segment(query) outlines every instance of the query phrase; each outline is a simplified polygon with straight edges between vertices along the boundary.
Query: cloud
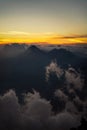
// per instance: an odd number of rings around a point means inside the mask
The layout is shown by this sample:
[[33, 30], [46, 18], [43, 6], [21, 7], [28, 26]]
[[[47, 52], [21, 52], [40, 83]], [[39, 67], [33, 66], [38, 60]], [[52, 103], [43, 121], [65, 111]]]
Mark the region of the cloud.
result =
[[52, 61], [47, 67], [46, 65], [46, 79], [48, 82], [50, 75], [50, 74], [54, 73], [59, 79], [62, 75], [63, 74], [63, 70], [57, 65], [56, 61]]
[[62, 78], [62, 84], [61, 82], [60, 87], [58, 84], [58, 89], [55, 90], [54, 95], [56, 98], [57, 96], [59, 103], [60, 101], [62, 105], [63, 103], [66, 107], [66, 104], [71, 101], [73, 105], [71, 105], [73, 109], [74, 103], [75, 105], [78, 110], [77, 114], [80, 110], [80, 114], [83, 115], [82, 112], [83, 114], [83, 107], [85, 110], [86, 106], [85, 108], [84, 103], [86, 101], [82, 101], [80, 98], [80, 95], [77, 93], [80, 92], [80, 94], [82, 90], [84, 85], [84, 79], [82, 77], [81, 73], [80, 73], [73, 68], [74, 67], [69, 66], [68, 69], [63, 69], [57, 65], [58, 64], [54, 61], [52, 61], [46, 68], [46, 78], [49, 83], [50, 74], [53, 73], [57, 76], [58, 80], [61, 80], [61, 76]]
[[87, 99], [83, 100], [81, 100], [79, 96], [76, 96], [73, 101], [76, 105], [78, 109], [81, 109], [79, 111], [83, 118], [84, 117], [87, 121]]
[[59, 100], [66, 102], [67, 102], [68, 98], [68, 97], [64, 92], [59, 89], [55, 91], [55, 96], [59, 98]]
[[52, 116], [49, 121], [50, 122], [49, 125], [50, 123], [49, 127], [50, 125], [50, 130], [59, 130], [57, 129], [62, 130], [69, 130], [70, 128], [79, 126], [80, 124], [79, 120], [76, 119], [76, 117], [68, 112], [63, 112], [56, 115], [57, 116]]
[[59, 66], [58, 66], [56, 61], [57, 60], [53, 61], [47, 66], [46, 67], [46, 81], [49, 81], [50, 76], [53, 72], [57, 77], [59, 79], [60, 79], [62, 75], [64, 77], [65, 81], [63, 81], [65, 86], [66, 83], [67, 90], [68, 88], [70, 92], [70, 88], [71, 90], [73, 87], [73, 92], [75, 90], [79, 90], [79, 91], [83, 88], [84, 84], [84, 80], [81, 76], [81, 74], [74, 69], [74, 68], [69, 66], [68, 69], [63, 69]]
[[14, 128], [18, 126], [19, 125], [20, 117], [19, 119], [20, 115], [20, 104], [18, 103], [18, 99], [15, 92], [12, 90], [10, 90], [2, 96], [0, 96], [0, 129], [4, 129], [3, 130], [10, 127], [14, 127]]
[[17, 31], [11, 31], [7, 32], [2, 32], [1, 35], [30, 35], [30, 33]]
[[86, 43], [87, 39], [87, 34], [83, 35], [73, 35], [63, 36], [59, 36], [57, 35], [51, 38], [51, 42], [52, 40], [58, 44], [58, 43], [62, 43], [65, 44], [63, 43], [68, 44], [72, 43], [70, 44], [75, 43], [75, 44], [78, 43]]
[[85, 35], [73, 35], [69, 36], [71, 35], [67, 36], [57, 36], [53, 38], [55, 39], [74, 39], [83, 38], [87, 38], [87, 37], [86, 33]]
[[79, 97], [79, 96], [76, 95], [76, 96], [73, 101], [77, 104], [75, 105], [79, 105], [80, 107], [83, 106], [84, 103], [83, 103]]
[[24, 109], [26, 116], [28, 116], [32, 118], [32, 117], [37, 120], [46, 121], [49, 116], [50, 116], [51, 112], [51, 106], [50, 102], [45, 99], [43, 99], [41, 98], [39, 93], [35, 91], [34, 92], [33, 94], [30, 93], [26, 94], [25, 98], [24, 96], [25, 104]]
[[79, 116], [78, 110], [74, 103], [71, 101], [67, 101], [65, 108], [65, 110], [75, 115], [76, 114], [77, 115], [78, 114]]
[[71, 36], [68, 36], [62, 37], [67, 39], [71, 38], [75, 38], [73, 39], [78, 38], [87, 38], [87, 35], [75, 35]]
[[69, 70], [65, 70], [65, 77], [68, 88], [71, 89], [69, 88], [73, 86], [73, 88], [77, 90], [81, 90], [84, 84], [84, 80], [81, 78], [81, 74], [77, 72], [74, 68], [70, 67], [67, 69]]
[[21, 105], [18, 101], [18, 97], [16, 95], [15, 91], [11, 90], [10, 90], [7, 92], [2, 96], [0, 96], [0, 129], [7, 130], [7, 129], [12, 130], [37, 130], [35, 129], [42, 130], [62, 130], [67, 130], [73, 127], [76, 127], [80, 125], [80, 120], [77, 120], [78, 116], [74, 114], [73, 114], [69, 111], [68, 113], [67, 109], [64, 109], [64, 111], [55, 115], [53, 111], [52, 110], [52, 106], [50, 102], [45, 99], [41, 98], [40, 94], [39, 93], [35, 91], [32, 93], [30, 93], [24, 94], [24, 103], [22, 104]]
[[[50, 101], [41, 97], [40, 93], [34, 90], [33, 91], [32, 93], [28, 92], [23, 94], [23, 99], [22, 104], [20, 103], [15, 91], [14, 90], [10, 90], [3, 95], [0, 96], [0, 129], [7, 130], [7, 129], [12, 130], [37, 130], [35, 129], [42, 130], [68, 130], [73, 127], [77, 127], [80, 125], [82, 117], [86, 119], [87, 121], [87, 101], [85, 98], [83, 101], [77, 93], [77, 90], [81, 90], [83, 86], [83, 81], [81, 77], [81, 74], [77, 72], [74, 68], [70, 67], [67, 69], [66, 70], [61, 68], [57, 65], [56, 61], [52, 61], [46, 68], [46, 73], [47, 79], [49, 82], [49, 77], [51, 73], [55, 73], [58, 79], [58, 80], [62, 77], [60, 76], [64, 76], [64, 83], [62, 87], [63, 88], [59, 88], [56, 90], [55, 91], [54, 95], [58, 97], [59, 100], [65, 104], [65, 107], [59, 113], [59, 111], [55, 113], [53, 110], [53, 107]], [[71, 98], [71, 95], [74, 94], [73, 98]], [[79, 110], [80, 106], [83, 109]], [[61, 106], [62, 105], [58, 106], [61, 107]]]
[[[58, 89], [55, 90], [54, 96], [58, 98], [58, 101], [65, 104], [65, 108], [64, 106], [63, 110], [71, 114], [76, 116], [77, 115], [79, 116], [75, 117], [75, 119], [77, 118], [81, 119], [81, 117], [85, 118], [87, 121], [87, 99], [82, 100], [80, 96], [81, 96], [83, 87], [84, 85], [84, 79], [82, 77], [81, 73], [77, 71], [73, 67], [69, 66], [68, 69], [60, 69], [62, 68], [58, 66], [56, 62], [56, 65], [55, 64], [55, 62], [52, 62], [53, 65], [56, 66], [55, 68], [59, 69], [57, 70], [62, 70], [60, 71], [57, 72], [61, 72], [60, 73], [60, 74], [59, 78], [57, 75], [58, 78], [58, 80], [60, 80], [62, 75], [63, 79], [63, 83], [61, 87], [58, 86]], [[55, 73], [56, 76], [57, 71], [56, 71], [53, 70], [56, 70], [57, 69], [54, 69], [51, 67], [50, 67], [51, 65], [51, 64], [47, 66], [49, 71], [45, 71], [50, 73], [46, 73], [50, 75], [53, 71]], [[80, 91], [80, 95], [78, 94]], [[49, 75], [48, 78], [49, 80]]]

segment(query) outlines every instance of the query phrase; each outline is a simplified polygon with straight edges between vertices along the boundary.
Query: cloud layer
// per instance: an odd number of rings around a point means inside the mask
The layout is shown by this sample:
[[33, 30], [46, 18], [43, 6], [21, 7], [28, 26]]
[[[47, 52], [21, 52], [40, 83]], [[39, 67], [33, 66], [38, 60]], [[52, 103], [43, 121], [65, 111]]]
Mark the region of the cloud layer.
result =
[[64, 79], [64, 86], [66, 83], [66, 87], [68, 90], [68, 87], [70, 91], [70, 87], [72, 89], [73, 88], [75, 90], [79, 90], [80, 92], [84, 85], [84, 79], [82, 78], [80, 73], [76, 71], [73, 67], [69, 66], [68, 69], [62, 69], [61, 67], [57, 65], [56, 61], [57, 60], [53, 61], [47, 66], [46, 67], [46, 81], [48, 82], [50, 80], [50, 76], [51, 74], [55, 74], [58, 79], [60, 79], [62, 76]]
[[[10, 90], [4, 94], [0, 96], [0, 129], [7, 130], [68, 130], [73, 127], [75, 128], [79, 126], [81, 123], [81, 119], [82, 117], [86, 119], [87, 121], [87, 99], [82, 100], [79, 94], [77, 93], [80, 92], [81, 94], [81, 91], [83, 88], [84, 83], [80, 73], [75, 70], [74, 68], [70, 67], [67, 69], [66, 70], [61, 68], [57, 65], [56, 61], [52, 61], [46, 68], [46, 78], [48, 83], [49, 81], [51, 72], [52, 73], [53, 73], [57, 76], [58, 80], [62, 77], [60, 76], [64, 77], [64, 84], [61, 88], [57, 88], [54, 93], [54, 97], [59, 99], [56, 101], [59, 102], [64, 103], [65, 107], [59, 112], [59, 111], [55, 113], [53, 110], [53, 107], [50, 101], [41, 97], [40, 93], [33, 90], [33, 93], [28, 92], [23, 94], [23, 100], [22, 104], [20, 103], [15, 91], [14, 90]], [[61, 107], [60, 104], [59, 107]]]
[[65, 107], [65, 109], [64, 111], [55, 115], [53, 111], [52, 110], [52, 106], [48, 100], [41, 98], [40, 94], [38, 92], [34, 91], [34, 93], [29, 93], [25, 94], [24, 99], [24, 104], [19, 104], [18, 100], [18, 96], [17, 98], [15, 91], [11, 90], [10, 90], [2, 96], [0, 98], [0, 129], [7, 130], [7, 129], [12, 130], [37, 130], [35, 129], [42, 130], [62, 130], [67, 130], [72, 127], [76, 127], [80, 125], [80, 121], [78, 120], [78, 116], [73, 113], [73, 114], [69, 112]]
[[[60, 80], [62, 76], [64, 80], [63, 79], [63, 84], [60, 88], [60, 86], [58, 86], [58, 89], [56, 89], [54, 94], [56, 98], [57, 96], [58, 100], [59, 102], [60, 100], [60, 102], [65, 104], [65, 108], [63, 110], [67, 111], [73, 114], [80, 116], [80, 120], [82, 116], [83, 117], [86, 119], [87, 119], [87, 99], [85, 98], [86, 99], [81, 99], [82, 91], [83, 88], [84, 90], [84, 79], [82, 77], [81, 73], [75, 70], [73, 67], [69, 66], [68, 69], [63, 69], [59, 66], [57, 64], [54, 60], [54, 62], [52, 61], [46, 68], [46, 78], [48, 83], [50, 79], [50, 76], [52, 73], [56, 73], [55, 74], [59, 81], [59, 78]], [[60, 76], [57, 76], [57, 73], [60, 72]], [[53, 63], [53, 67], [52, 69], [52, 65]]]

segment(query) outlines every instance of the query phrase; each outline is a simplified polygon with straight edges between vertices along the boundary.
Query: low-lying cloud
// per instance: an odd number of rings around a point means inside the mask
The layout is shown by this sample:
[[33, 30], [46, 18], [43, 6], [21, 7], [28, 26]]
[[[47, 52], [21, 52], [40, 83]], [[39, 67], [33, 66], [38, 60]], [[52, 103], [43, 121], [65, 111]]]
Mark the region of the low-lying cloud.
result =
[[[24, 94], [24, 104], [20, 104], [18, 101], [18, 97], [16, 95], [15, 91], [11, 90], [10, 90], [7, 92], [2, 96], [0, 96], [0, 129], [7, 130], [7, 129], [12, 130], [37, 130], [35, 129], [42, 130], [68, 130], [73, 127], [76, 127], [80, 125], [80, 120], [78, 120], [78, 115], [75, 115], [75, 113], [71, 113], [71, 111], [68, 111], [67, 107], [60, 113], [54, 114], [54, 112], [52, 110], [52, 106], [50, 102], [45, 99], [41, 98], [40, 94], [38, 92], [34, 91], [34, 93], [30, 93]], [[72, 106], [71, 108], [68, 109], [72, 109]]]
[[84, 80], [81, 78], [81, 74], [77, 72], [74, 68], [70, 67], [69, 66], [68, 70], [65, 70], [65, 75], [67, 86], [69, 87], [73, 86], [73, 88], [77, 90], [81, 90], [84, 84]]
[[[63, 69], [57, 65], [56, 61], [52, 61], [46, 68], [46, 79], [48, 83], [49, 81], [51, 72], [52, 73], [53, 73], [57, 76], [58, 80], [62, 78], [60, 77], [64, 77], [64, 86], [61, 88], [56, 89], [54, 93], [54, 96], [58, 98], [58, 101], [63, 102], [65, 106], [61, 111], [57, 111], [55, 115], [55, 113], [53, 110], [53, 105], [52, 107], [51, 101], [49, 101], [46, 99], [41, 97], [40, 93], [34, 90], [33, 89], [33, 93], [30, 93], [30, 92], [22, 94], [23, 98], [23, 100], [22, 105], [20, 102], [19, 104], [19, 99], [14, 90], [10, 90], [4, 94], [0, 96], [0, 129], [3, 130], [69, 130], [70, 128], [74, 128], [78, 127], [81, 123], [81, 118], [85, 118], [87, 121], [87, 99], [82, 100], [80, 96], [77, 92], [77, 91], [81, 93], [82, 88], [83, 90], [84, 81], [81, 77], [81, 74], [74, 69], [75, 68], [70, 67], [67, 69]], [[73, 94], [73, 98], [72, 96]]]
[[[49, 73], [48, 79], [47, 82], [49, 82], [51, 73], [55, 73], [55, 74], [58, 78], [58, 80], [62, 78], [61, 77], [63, 77], [63, 83], [62, 87], [58, 86], [58, 89], [55, 90], [54, 96], [58, 98], [58, 102], [59, 100], [60, 102], [65, 104], [65, 108], [62, 110], [67, 111], [71, 114], [74, 114], [76, 116], [77, 114], [80, 120], [82, 116], [83, 117], [86, 119], [87, 119], [87, 99], [81, 99], [82, 90], [84, 86], [84, 79], [82, 77], [81, 73], [77, 71], [73, 67], [69, 66], [68, 69], [63, 69], [54, 62], [52, 61], [46, 68], [46, 78]], [[57, 71], [53, 71], [53, 68], [51, 66], [52, 63], [57, 70], [62, 70], [58, 72], [60, 72], [60, 77], [57, 76], [57, 72], [56, 74]], [[50, 70], [48, 74], [48, 72], [47, 68], [51, 68], [48, 70]]]
[[55, 96], [59, 98], [59, 100], [66, 102], [67, 102], [68, 98], [68, 97], [64, 92], [59, 89], [55, 91]]
[[62, 69], [61, 67], [57, 65], [56, 61], [52, 61], [47, 67], [46, 65], [46, 81], [49, 81], [50, 77], [50, 76], [53, 72], [57, 77], [58, 79], [62, 78], [60, 77], [63, 76], [65, 80], [64, 79], [64, 84], [66, 84], [67, 90], [69, 87], [69, 90], [73, 88], [73, 90], [79, 90], [79, 91], [83, 88], [84, 84], [84, 79], [82, 78], [80, 73], [76, 71], [73, 67], [68, 67], [68, 69]]

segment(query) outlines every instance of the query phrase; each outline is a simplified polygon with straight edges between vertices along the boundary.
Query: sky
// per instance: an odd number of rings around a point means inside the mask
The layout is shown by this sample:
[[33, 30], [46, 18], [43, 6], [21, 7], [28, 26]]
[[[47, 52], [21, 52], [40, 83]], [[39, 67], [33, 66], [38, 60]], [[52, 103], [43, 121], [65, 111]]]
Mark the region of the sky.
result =
[[86, 15], [87, 9], [87, 0], [0, 0], [0, 43], [10, 43], [14, 42], [23, 43], [23, 42], [30, 43], [34, 43], [34, 42], [47, 44], [48, 43], [56, 44], [74, 43], [87, 43], [87, 19]]

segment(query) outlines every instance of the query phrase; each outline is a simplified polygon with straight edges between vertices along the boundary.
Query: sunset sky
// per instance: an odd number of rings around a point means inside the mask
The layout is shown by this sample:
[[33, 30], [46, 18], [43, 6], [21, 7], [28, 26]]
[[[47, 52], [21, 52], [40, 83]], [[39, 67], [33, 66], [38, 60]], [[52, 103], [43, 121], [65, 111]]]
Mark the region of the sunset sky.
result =
[[46, 44], [49, 43], [56, 44], [75, 43], [87, 43], [87, 0], [0, 0], [0, 44], [5, 43], [12, 43], [16, 42], [21, 43], [42, 43]]

